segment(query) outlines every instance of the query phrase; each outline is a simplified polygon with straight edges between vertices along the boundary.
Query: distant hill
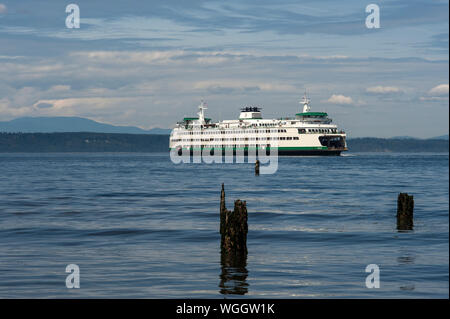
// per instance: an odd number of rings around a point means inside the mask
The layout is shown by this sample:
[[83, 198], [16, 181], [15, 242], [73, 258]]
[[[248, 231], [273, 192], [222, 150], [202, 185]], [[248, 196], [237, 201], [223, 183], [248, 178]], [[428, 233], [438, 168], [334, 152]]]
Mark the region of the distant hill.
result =
[[447, 140], [449, 140], [449, 135], [447, 135], [449, 134], [445, 135], [434, 137], [432, 139]]
[[79, 117], [22, 117], [10, 121], [0, 122], [0, 132], [11, 132], [34, 133], [72, 132], [87, 132], [110, 133], [137, 134], [170, 134], [170, 130], [157, 128], [146, 130], [137, 127], [129, 126], [116, 126], [97, 122], [92, 120]]
[[347, 140], [348, 148], [350, 152], [445, 152], [449, 153], [449, 141], [442, 139], [416, 139], [412, 138], [406, 139], [404, 138], [396, 139], [371, 138], [367, 137], [365, 138], [353, 138]]
[[409, 136], [396, 136], [394, 137], [389, 138], [391, 139], [417, 139], [417, 138]]
[[28, 152], [32, 153], [45, 152], [168, 152], [169, 146], [169, 135], [147, 134], [128, 134], [106, 133], [78, 132], [68, 132], [64, 133], [0, 133], [0, 153], [5, 152]]
[[[409, 136], [396, 136], [389, 139], [414, 139], [423, 140], [422, 138], [418, 138]], [[449, 135], [447, 134], [448, 135], [443, 135], [435, 137], [430, 138], [426, 138], [431, 140], [434, 139], [445, 140], [449, 140]]]

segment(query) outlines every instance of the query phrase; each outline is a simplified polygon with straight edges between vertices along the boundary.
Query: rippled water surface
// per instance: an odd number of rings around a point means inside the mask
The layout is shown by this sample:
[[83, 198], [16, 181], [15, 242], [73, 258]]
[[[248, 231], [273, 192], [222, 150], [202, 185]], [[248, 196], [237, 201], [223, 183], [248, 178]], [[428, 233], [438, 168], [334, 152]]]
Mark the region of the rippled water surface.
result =
[[[93, 154], [0, 154], [0, 297], [21, 298], [107, 298], [224, 298], [301, 298], [305, 297], [336, 298], [360, 297], [367, 298], [448, 298], [449, 250], [448, 238], [449, 188], [448, 154], [350, 154], [339, 157], [298, 157], [280, 158], [277, 174], [254, 177], [253, 164], [192, 164], [174, 165], [166, 154]], [[225, 184], [228, 208], [232, 208], [234, 199], [246, 199], [249, 215], [248, 258], [231, 267], [220, 260], [219, 205], [221, 183]], [[415, 195], [414, 231], [400, 232], [396, 229], [396, 201], [399, 191]], [[367, 264], [377, 264], [380, 269], [381, 288], [368, 290], [365, 285]], [[67, 289], [65, 267], [73, 263], [80, 267], [81, 289]]]

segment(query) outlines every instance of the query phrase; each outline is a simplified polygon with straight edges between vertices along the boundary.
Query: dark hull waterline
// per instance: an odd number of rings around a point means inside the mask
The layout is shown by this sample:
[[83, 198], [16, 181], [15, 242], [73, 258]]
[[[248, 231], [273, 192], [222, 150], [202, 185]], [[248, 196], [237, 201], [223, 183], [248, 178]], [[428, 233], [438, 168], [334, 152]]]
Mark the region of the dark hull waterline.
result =
[[[278, 150], [277, 155], [280, 156], [339, 156], [342, 152], [347, 150], [345, 149], [335, 149], [331, 150]], [[240, 155], [248, 156], [248, 151], [246, 150], [243, 152], [239, 152], [236, 155], [236, 151], [233, 151], [233, 156]], [[201, 155], [197, 150], [194, 155], [194, 151], [190, 150], [189, 153], [190, 156]], [[177, 155], [181, 156], [182, 154], [181, 150], [179, 150]], [[262, 153], [269, 157], [270, 152]], [[215, 153], [211, 150], [210, 154], [212, 157]], [[225, 151], [222, 151], [222, 156], [226, 156]], [[256, 155], [254, 153], [250, 155]], [[185, 152], [187, 156], [187, 152], [185, 151]], [[218, 153], [220, 156], [220, 151]]]

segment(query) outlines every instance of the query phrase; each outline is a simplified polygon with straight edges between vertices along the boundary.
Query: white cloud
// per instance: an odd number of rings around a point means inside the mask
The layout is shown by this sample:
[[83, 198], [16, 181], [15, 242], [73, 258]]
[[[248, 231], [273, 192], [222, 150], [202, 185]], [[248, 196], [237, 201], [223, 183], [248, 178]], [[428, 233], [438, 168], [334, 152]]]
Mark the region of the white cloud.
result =
[[89, 111], [106, 109], [113, 105], [121, 105], [121, 103], [130, 103], [134, 98], [110, 98], [97, 97], [93, 98], [76, 98], [56, 99], [52, 99], [48, 100], [42, 99], [33, 104], [33, 107], [38, 107], [36, 106], [43, 103], [52, 105], [52, 112], [60, 111], [59, 115], [71, 115], [76, 114], [77, 111]]
[[434, 87], [427, 92], [427, 96], [423, 96], [419, 98], [421, 102], [422, 101], [436, 102], [447, 101], [449, 100], [449, 84], [441, 84]]
[[441, 84], [432, 88], [428, 93], [429, 95], [434, 96], [439, 96], [448, 95], [449, 93], [449, 84]]
[[0, 3], [0, 13], [6, 13], [7, 12], [7, 8], [6, 5]]
[[49, 91], [54, 92], [63, 92], [70, 91], [71, 87], [68, 85], [56, 85], [52, 86], [49, 90]]
[[391, 86], [376, 86], [374, 87], [370, 87], [366, 89], [366, 92], [376, 94], [386, 94], [399, 93], [403, 91], [400, 88]]
[[197, 62], [201, 64], [218, 64], [226, 62], [230, 59], [227, 58], [222, 56], [204, 56], [206, 57], [201, 57], [197, 58]]
[[263, 91], [291, 92], [295, 92], [298, 91], [296, 87], [292, 85], [287, 84], [271, 83], [267, 83], [251, 80], [242, 80], [244, 81], [236, 80], [209, 80], [207, 81], [199, 81], [194, 83], [193, 88], [196, 89], [203, 90], [221, 88], [226, 89], [235, 89], [239, 90], [249, 88], [254, 88]]
[[436, 96], [432, 96], [430, 97], [419, 97], [420, 101], [448, 101], [449, 98], [448, 97]]
[[83, 51], [77, 52], [70, 54], [73, 56], [80, 57], [92, 62], [112, 63], [117, 64], [127, 64], [131, 63], [146, 64], [151, 64], [173, 62], [172, 58], [177, 57], [184, 55], [184, 51], [180, 50], [174, 50], [170, 51], [146, 51], [142, 52], [134, 51]]
[[326, 101], [327, 103], [345, 105], [353, 105], [354, 103], [353, 99], [350, 97], [349, 97], [342, 95], [338, 95], [334, 94], [327, 100]]

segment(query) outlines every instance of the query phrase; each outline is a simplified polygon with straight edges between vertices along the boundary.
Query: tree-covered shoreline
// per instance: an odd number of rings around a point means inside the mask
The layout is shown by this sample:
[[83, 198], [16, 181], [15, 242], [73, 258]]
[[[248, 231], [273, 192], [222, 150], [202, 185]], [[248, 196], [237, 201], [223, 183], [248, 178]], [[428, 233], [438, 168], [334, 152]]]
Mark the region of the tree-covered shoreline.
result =
[[[88, 132], [72, 132], [68, 133], [0, 133], [0, 152], [110, 152], [167, 152], [169, 147], [169, 135], [145, 134], [92, 133]], [[347, 140], [348, 146], [350, 152], [449, 152], [449, 141], [436, 139], [395, 139], [373, 138], [367, 137], [365, 138], [355, 138]]]

